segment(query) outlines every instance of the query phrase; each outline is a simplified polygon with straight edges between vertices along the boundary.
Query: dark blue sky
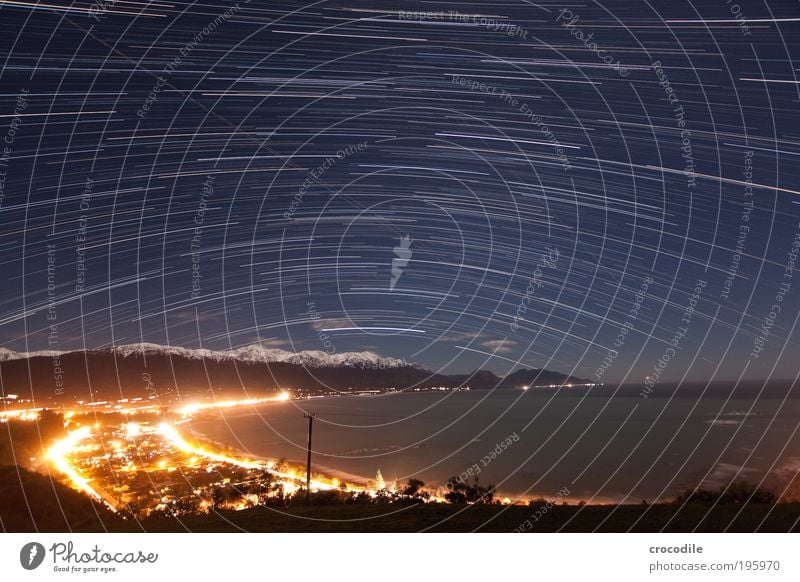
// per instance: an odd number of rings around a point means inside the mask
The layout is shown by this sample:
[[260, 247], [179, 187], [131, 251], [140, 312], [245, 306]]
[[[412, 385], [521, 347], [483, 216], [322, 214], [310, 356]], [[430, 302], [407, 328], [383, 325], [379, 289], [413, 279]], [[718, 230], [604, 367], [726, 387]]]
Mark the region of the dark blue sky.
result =
[[452, 371], [545, 367], [590, 378], [630, 382], [795, 377], [800, 276], [791, 263], [800, 231], [797, 67], [800, 15], [796, 1], [702, 2], [505, 3], [227, 2], [55, 3], [65, 9], [45, 9], [26, 3], [0, 5], [2, 68], [0, 76], [0, 133], [2, 156], [0, 259], [4, 275], [0, 311], [1, 344], [14, 350], [73, 349], [144, 341], [218, 350], [256, 343], [285, 349], [369, 350]]

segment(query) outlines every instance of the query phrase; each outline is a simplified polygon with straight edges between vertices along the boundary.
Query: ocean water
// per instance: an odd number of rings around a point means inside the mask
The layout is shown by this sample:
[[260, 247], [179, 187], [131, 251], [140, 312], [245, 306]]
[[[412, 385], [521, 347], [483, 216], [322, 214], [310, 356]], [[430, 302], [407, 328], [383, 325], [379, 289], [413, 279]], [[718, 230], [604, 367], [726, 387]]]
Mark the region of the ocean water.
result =
[[398, 393], [389, 395], [339, 397], [269, 404], [255, 408], [230, 410], [193, 420], [188, 427], [206, 438], [236, 447], [250, 455], [305, 463], [307, 421], [303, 412], [317, 413], [313, 431], [313, 469], [373, 479], [379, 469], [386, 481], [404, 482], [413, 476], [431, 485], [442, 485], [451, 475], [476, 474], [483, 484], [494, 483], [500, 495], [512, 497], [550, 497], [566, 487], [571, 499], [596, 503], [656, 501], [699, 484], [713, 487], [728, 483], [734, 476], [782, 490], [800, 468], [800, 400], [775, 398], [673, 397], [611, 397], [584, 392], [531, 391]]

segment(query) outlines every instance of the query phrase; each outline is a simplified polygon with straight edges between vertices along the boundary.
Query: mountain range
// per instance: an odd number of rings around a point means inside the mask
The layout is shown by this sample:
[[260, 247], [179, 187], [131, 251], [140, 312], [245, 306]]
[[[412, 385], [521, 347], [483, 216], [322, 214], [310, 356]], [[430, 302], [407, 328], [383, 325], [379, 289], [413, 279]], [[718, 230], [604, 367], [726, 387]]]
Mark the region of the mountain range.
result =
[[64, 352], [51, 351], [22, 353], [0, 348], [0, 387], [3, 393], [31, 397], [42, 404], [78, 401], [96, 401], [155, 396], [165, 403], [197, 395], [234, 397], [283, 389], [305, 394], [367, 389], [390, 390], [468, 387], [472, 389], [517, 388], [523, 385], [536, 386], [587, 383], [582, 379], [542, 369], [521, 369], [502, 378], [487, 370], [477, 370], [469, 374], [452, 375], [432, 372], [419, 365], [365, 351], [330, 354], [320, 351], [292, 352], [253, 345], [231, 350], [219, 351], [143, 343], [105, 348]]

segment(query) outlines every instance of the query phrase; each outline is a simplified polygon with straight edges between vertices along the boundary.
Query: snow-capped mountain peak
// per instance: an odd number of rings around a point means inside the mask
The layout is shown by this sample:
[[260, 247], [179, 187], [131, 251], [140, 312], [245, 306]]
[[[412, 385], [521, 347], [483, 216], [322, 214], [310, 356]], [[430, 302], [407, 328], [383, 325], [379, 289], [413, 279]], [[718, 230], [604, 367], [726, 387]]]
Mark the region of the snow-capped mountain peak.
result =
[[59, 355], [64, 352], [48, 350], [29, 352], [17, 352], [4, 348], [0, 347], [0, 362], [19, 359], [25, 359], [38, 356], [54, 357]]
[[[295, 352], [273, 348], [267, 348], [254, 344], [230, 350], [195, 349], [149, 343], [138, 343], [98, 349], [93, 351], [107, 351], [124, 358], [143, 355], [180, 357], [199, 360], [203, 359], [220, 361], [225, 360], [233, 360], [245, 362], [279, 363], [288, 363], [312, 367], [344, 366], [349, 367], [390, 368], [414, 365], [401, 359], [385, 357], [370, 351], [337, 353], [331, 354], [318, 350], [310, 350]], [[23, 359], [40, 356], [57, 356], [68, 352], [47, 351], [29, 352], [15, 352], [6, 348], [0, 348], [0, 361]]]

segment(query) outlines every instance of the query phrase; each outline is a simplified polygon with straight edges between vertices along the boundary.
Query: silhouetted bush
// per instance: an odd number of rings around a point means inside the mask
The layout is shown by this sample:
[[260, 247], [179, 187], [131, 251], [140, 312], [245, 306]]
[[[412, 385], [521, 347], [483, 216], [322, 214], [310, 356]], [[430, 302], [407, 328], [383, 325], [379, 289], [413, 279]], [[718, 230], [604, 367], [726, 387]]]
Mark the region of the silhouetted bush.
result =
[[449, 503], [491, 504], [493, 502], [495, 486], [491, 484], [485, 487], [480, 485], [477, 475], [471, 483], [454, 476], [448, 480], [446, 486], [448, 490], [444, 497]]
[[[308, 498], [308, 504], [316, 506], [329, 505], [341, 505], [347, 502], [352, 497], [352, 493], [346, 492], [339, 489], [330, 489], [332, 490], [312, 491]], [[300, 489], [287, 499], [287, 504], [289, 507], [302, 506], [306, 505], [306, 494], [305, 489]]]
[[731, 483], [727, 486], [714, 490], [703, 488], [699, 488], [687, 490], [676, 497], [675, 502], [680, 503], [733, 504], [739, 505], [747, 503], [776, 504], [777, 498], [774, 493], [761, 487], [757, 487], [745, 481], [739, 480]]
[[402, 496], [411, 499], [422, 499], [426, 500], [430, 498], [430, 493], [422, 490], [425, 484], [424, 482], [418, 479], [411, 478], [401, 493]]

